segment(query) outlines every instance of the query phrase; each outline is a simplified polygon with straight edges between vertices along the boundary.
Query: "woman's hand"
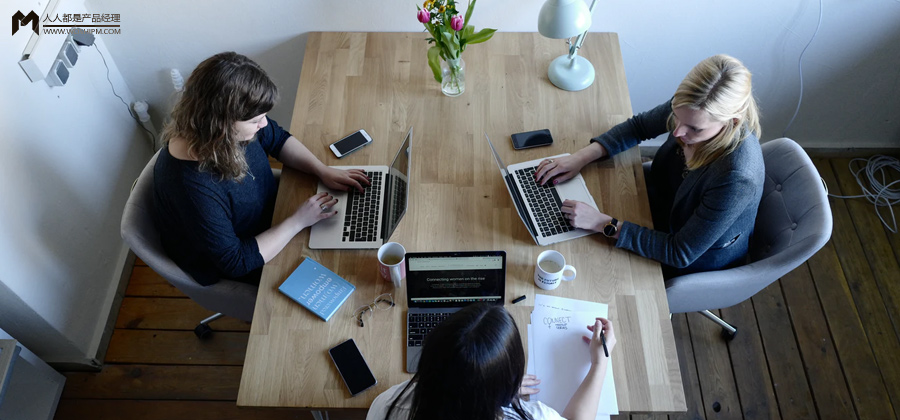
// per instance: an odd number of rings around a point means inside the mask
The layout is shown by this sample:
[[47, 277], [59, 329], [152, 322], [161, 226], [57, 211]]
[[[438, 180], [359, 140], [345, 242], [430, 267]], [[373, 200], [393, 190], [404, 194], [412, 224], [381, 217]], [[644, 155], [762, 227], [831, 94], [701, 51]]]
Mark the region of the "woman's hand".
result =
[[600, 212], [591, 206], [581, 201], [569, 200], [565, 200], [560, 210], [564, 215], [572, 226], [577, 228], [584, 229], [596, 232], [601, 231], [604, 226], [611, 221], [611, 217]]
[[369, 186], [370, 182], [362, 170], [358, 169], [343, 170], [329, 167], [322, 168], [318, 174], [324, 185], [330, 189], [342, 191], [347, 191], [351, 188], [355, 188], [362, 193], [364, 186]]
[[534, 387], [539, 385], [541, 381], [534, 375], [524, 375], [522, 383], [519, 390], [519, 396], [521, 397], [529, 395], [539, 394], [540, 390]]
[[593, 161], [608, 155], [607, 151], [603, 146], [596, 142], [592, 142], [591, 144], [579, 150], [574, 154], [557, 158], [543, 160], [538, 166], [535, 174], [537, 183], [542, 185], [551, 180], [555, 184], [561, 183], [574, 177], [584, 166]]
[[332, 207], [339, 201], [326, 192], [322, 192], [315, 195], [305, 201], [294, 213], [291, 217], [297, 223], [298, 231], [313, 225], [319, 221], [336, 215], [338, 211], [333, 211]]
[[588, 162], [583, 162], [577, 154], [550, 159], [543, 160], [538, 166], [535, 173], [536, 181], [538, 184], [543, 185], [552, 179], [553, 184], [557, 184], [563, 182], [572, 178], [579, 173], [581, 169]]
[[588, 325], [587, 329], [593, 333], [591, 339], [585, 336], [581, 337], [590, 345], [591, 364], [597, 364], [607, 358], [606, 353], [603, 348], [603, 340], [599, 337], [602, 330], [605, 341], [607, 350], [611, 354], [617, 342], [611, 322], [605, 318], [597, 317], [594, 325]]

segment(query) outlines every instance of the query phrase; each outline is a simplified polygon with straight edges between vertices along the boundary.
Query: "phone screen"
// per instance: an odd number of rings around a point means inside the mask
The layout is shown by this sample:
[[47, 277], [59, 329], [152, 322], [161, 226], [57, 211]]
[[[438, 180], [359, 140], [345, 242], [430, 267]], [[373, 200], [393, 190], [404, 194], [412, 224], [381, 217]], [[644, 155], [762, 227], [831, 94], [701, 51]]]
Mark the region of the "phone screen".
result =
[[354, 396], [375, 385], [377, 381], [352, 338], [328, 350], [341, 376], [348, 388], [352, 396]]
[[543, 146], [552, 144], [552, 137], [548, 129], [540, 130], [512, 134], [513, 145], [515, 149], [520, 149]]
[[367, 144], [368, 140], [361, 132], [357, 131], [349, 136], [334, 143], [334, 145], [340, 155], [345, 155], [354, 150], [358, 148]]

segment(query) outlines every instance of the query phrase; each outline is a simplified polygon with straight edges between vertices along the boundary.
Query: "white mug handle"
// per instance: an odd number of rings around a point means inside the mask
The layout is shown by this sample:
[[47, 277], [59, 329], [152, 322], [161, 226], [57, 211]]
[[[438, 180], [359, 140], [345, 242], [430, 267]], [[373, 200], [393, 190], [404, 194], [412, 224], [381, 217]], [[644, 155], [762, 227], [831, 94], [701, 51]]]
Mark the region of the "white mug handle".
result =
[[[561, 277], [564, 281], [571, 281], [575, 279], [577, 273], [576, 269], [572, 266], [570, 265], [566, 265], [563, 269]], [[573, 275], [569, 276], [564, 275], [567, 271], [571, 271]]]
[[390, 276], [393, 284], [395, 288], [401, 287], [402, 276], [400, 267], [400, 263], [390, 267]]

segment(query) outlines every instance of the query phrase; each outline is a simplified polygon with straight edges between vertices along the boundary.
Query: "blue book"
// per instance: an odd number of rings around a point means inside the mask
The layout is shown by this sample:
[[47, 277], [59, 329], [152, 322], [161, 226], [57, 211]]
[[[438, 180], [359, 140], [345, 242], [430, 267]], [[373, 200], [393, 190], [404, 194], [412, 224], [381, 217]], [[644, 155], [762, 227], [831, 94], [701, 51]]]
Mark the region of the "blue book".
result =
[[355, 289], [354, 285], [348, 282], [308, 256], [279, 287], [280, 291], [327, 322], [347, 299]]

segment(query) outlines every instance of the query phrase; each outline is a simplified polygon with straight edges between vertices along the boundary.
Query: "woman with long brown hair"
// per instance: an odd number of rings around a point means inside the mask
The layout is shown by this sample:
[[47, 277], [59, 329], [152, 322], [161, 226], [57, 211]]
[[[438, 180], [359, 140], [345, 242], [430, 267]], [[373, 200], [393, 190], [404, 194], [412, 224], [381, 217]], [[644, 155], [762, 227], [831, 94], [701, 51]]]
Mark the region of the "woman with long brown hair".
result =
[[278, 185], [270, 169], [268, 157], [273, 156], [285, 165], [318, 176], [329, 188], [341, 190], [352, 188], [363, 189], [369, 182], [360, 170], [343, 171], [325, 166], [303, 144], [266, 115], [273, 108], [278, 96], [277, 88], [262, 68], [247, 57], [233, 52], [224, 52], [206, 59], [193, 71], [162, 135], [164, 143], [154, 168], [156, 220], [164, 247], [171, 258], [200, 284], [207, 285], [228, 278], [249, 282], [258, 282], [262, 266], [280, 252], [292, 237], [305, 228], [337, 213], [330, 210], [337, 200], [324, 192], [307, 200], [282, 222], [270, 227]]

